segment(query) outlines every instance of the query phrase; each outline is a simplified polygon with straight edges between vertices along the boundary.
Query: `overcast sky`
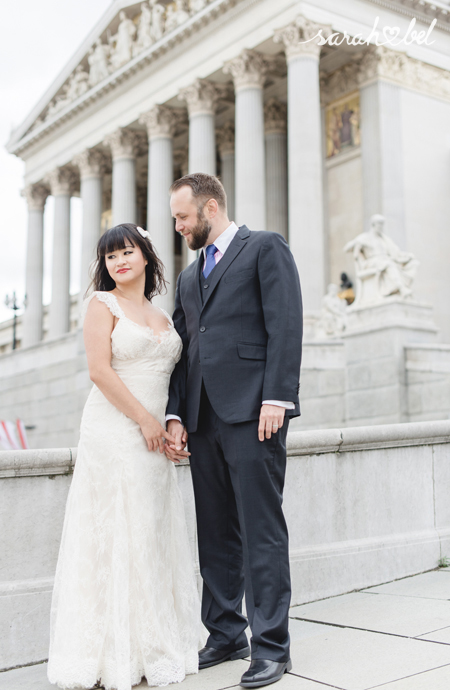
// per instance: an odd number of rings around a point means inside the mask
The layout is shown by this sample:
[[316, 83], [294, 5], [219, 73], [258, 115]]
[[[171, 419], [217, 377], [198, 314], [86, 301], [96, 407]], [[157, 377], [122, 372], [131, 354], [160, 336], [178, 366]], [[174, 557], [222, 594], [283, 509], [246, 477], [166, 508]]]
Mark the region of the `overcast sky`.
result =
[[[25, 200], [19, 195], [23, 185], [24, 165], [20, 159], [7, 153], [4, 147], [11, 130], [21, 123], [76, 50], [112, 1], [110, 0], [18, 0], [8, 3], [0, 25], [0, 63], [2, 67], [0, 79], [0, 97], [2, 105], [0, 112], [0, 198], [1, 220], [0, 230], [2, 253], [0, 276], [0, 321], [10, 317], [12, 312], [4, 307], [5, 295], [15, 290], [22, 301], [25, 288], [25, 265], [27, 216]], [[47, 203], [45, 218], [45, 262], [44, 303], [50, 299], [51, 236], [52, 198]], [[73, 255], [72, 273], [76, 274], [79, 263], [80, 201], [76, 199], [73, 204]], [[74, 281], [71, 286], [72, 293], [78, 291], [78, 285]]]

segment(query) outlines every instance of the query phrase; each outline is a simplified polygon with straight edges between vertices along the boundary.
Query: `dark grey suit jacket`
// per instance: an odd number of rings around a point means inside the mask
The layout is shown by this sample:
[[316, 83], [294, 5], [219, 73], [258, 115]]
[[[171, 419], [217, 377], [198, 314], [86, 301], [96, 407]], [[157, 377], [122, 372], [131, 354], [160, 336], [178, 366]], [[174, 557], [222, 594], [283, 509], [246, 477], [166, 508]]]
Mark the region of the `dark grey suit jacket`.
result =
[[280, 234], [268, 232], [250, 232], [246, 226], [241, 226], [224, 255], [206, 281], [202, 303], [200, 276], [204, 261], [203, 254], [183, 271], [178, 278], [175, 301], [174, 324], [183, 342], [183, 354], [172, 375], [167, 413], [179, 416], [185, 424], [189, 434], [197, 430], [202, 381], [212, 406], [219, 418], [227, 424], [259, 419], [262, 400], [292, 401], [296, 408], [285, 413], [290, 417], [298, 416], [300, 412], [298, 396], [302, 341], [302, 309], [300, 285], [297, 269], [288, 245]]

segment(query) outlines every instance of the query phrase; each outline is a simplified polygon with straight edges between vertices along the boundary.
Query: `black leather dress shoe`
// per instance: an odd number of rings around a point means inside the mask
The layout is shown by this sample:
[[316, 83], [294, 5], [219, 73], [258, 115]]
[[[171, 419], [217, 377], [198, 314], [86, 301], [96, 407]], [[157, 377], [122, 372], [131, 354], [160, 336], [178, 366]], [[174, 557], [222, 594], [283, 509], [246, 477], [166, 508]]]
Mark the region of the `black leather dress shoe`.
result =
[[280, 680], [285, 673], [289, 672], [292, 668], [292, 664], [290, 660], [286, 662], [278, 662], [270, 660], [256, 659], [251, 661], [250, 667], [243, 675], [241, 679], [240, 686], [247, 688], [255, 688], [260, 687], [274, 683]]
[[236, 650], [220, 650], [206, 646], [199, 651], [199, 670], [216, 665], [229, 660], [233, 660], [242, 659], [250, 655], [250, 650], [249, 646], [244, 647]]

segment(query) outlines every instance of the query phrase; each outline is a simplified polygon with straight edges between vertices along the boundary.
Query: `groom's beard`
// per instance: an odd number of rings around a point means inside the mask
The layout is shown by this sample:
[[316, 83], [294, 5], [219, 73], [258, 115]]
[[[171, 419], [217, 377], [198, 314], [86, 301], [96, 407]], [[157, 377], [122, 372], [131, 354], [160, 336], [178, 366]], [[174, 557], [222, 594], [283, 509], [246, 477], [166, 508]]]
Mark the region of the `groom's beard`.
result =
[[210, 234], [212, 228], [208, 221], [204, 216], [203, 209], [199, 209], [197, 213], [197, 224], [190, 230], [191, 236], [191, 240], [189, 243], [187, 240], [188, 247], [192, 250], [197, 250], [203, 248], [206, 244]]

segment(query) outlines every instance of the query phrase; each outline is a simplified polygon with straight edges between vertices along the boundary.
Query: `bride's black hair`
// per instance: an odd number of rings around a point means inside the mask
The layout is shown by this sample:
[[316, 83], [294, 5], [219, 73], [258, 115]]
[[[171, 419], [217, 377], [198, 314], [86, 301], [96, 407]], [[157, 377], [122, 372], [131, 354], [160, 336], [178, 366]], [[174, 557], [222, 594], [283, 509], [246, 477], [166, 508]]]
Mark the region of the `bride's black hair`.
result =
[[123, 223], [107, 230], [100, 238], [97, 245], [97, 257], [93, 271], [92, 282], [87, 291], [86, 295], [92, 291], [111, 291], [116, 287], [116, 283], [110, 276], [106, 267], [105, 256], [119, 249], [124, 249], [127, 244], [140, 248], [147, 263], [145, 270], [146, 277], [144, 291], [145, 297], [150, 301], [154, 295], [166, 293], [166, 281], [164, 277], [164, 266], [157, 255], [149, 238], [144, 238], [139, 232], [136, 225], [129, 223]]

